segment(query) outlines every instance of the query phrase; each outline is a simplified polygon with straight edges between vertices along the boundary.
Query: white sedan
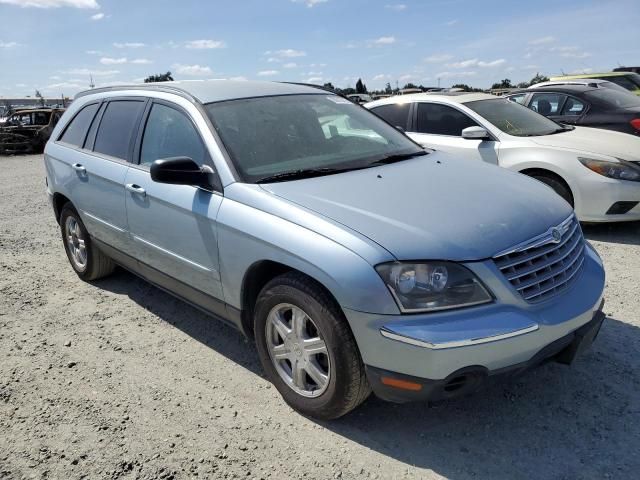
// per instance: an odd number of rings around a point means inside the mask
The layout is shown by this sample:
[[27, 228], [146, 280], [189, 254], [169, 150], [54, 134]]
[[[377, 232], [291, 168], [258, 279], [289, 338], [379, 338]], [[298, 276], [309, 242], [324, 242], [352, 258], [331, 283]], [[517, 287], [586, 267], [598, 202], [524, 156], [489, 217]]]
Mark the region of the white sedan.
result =
[[425, 147], [465, 155], [469, 159], [480, 160], [523, 173], [546, 183], [573, 206], [580, 220], [587, 222], [607, 222], [640, 220], [640, 139], [631, 135], [607, 130], [561, 125], [512, 101], [486, 94], [470, 93], [420, 94], [394, 97], [367, 103], [366, 107], [393, 125], [402, 129], [415, 141]]

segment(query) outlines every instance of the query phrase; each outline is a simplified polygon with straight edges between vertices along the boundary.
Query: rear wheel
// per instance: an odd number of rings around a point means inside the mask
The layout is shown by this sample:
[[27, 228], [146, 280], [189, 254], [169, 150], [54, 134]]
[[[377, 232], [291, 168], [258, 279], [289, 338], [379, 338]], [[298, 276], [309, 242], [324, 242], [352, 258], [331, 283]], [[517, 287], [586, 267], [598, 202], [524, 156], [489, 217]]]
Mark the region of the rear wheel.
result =
[[66, 253], [70, 263], [77, 275], [84, 280], [88, 281], [97, 279], [106, 276], [113, 272], [115, 265], [111, 259], [93, 245], [89, 235], [77, 212], [70, 203], [66, 203], [62, 209], [60, 216], [60, 224], [61, 232]]
[[258, 297], [255, 310], [254, 325], [257, 346], [262, 365], [269, 378], [289, 405], [304, 414], [321, 419], [332, 419], [342, 416], [357, 407], [371, 393], [357, 346], [345, 318], [333, 299], [314, 281], [299, 273], [289, 273], [278, 277], [266, 285]]
[[561, 179], [550, 174], [538, 173], [528, 175], [533, 178], [549, 186], [568, 203], [574, 208], [574, 201], [573, 196], [567, 184]]

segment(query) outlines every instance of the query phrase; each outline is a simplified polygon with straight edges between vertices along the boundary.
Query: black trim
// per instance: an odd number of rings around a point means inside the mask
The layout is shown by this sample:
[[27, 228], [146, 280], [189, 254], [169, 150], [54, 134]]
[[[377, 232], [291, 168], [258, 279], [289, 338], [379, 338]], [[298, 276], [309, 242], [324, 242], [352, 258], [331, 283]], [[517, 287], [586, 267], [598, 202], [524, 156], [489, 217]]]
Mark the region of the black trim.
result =
[[[594, 342], [599, 332], [606, 315], [602, 311], [604, 300], [590, 322], [544, 347], [528, 361], [491, 371], [481, 366], [468, 366], [458, 370], [442, 380], [434, 380], [397, 373], [366, 365], [367, 378], [375, 394], [383, 400], [399, 403], [414, 401], [428, 401], [435, 402], [467, 395], [491, 384], [518, 376], [538, 366], [551, 361], [569, 365]], [[405, 390], [383, 384], [382, 377], [390, 377], [396, 379], [408, 381], [423, 386], [419, 391]]]
[[242, 331], [240, 316], [240, 311], [220, 300], [164, 273], [91, 236], [92, 243], [119, 265], [134, 274], [181, 300], [237, 329]]
[[607, 210], [606, 215], [619, 215], [628, 213], [632, 209], [640, 202], [636, 201], [619, 201], [612, 204], [610, 208]]

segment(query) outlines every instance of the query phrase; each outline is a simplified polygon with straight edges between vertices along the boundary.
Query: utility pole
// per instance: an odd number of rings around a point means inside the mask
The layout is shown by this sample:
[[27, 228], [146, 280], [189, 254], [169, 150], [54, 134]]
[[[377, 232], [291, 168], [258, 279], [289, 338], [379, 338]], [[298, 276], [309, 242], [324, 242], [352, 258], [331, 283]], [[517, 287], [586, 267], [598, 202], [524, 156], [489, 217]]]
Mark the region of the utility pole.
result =
[[441, 80], [441, 79], [439, 76], [437, 79], [437, 84], [438, 88], [440, 88]]
[[89, 86], [91, 89], [95, 88], [95, 86], [91, 73], [90, 76], [90, 82]]

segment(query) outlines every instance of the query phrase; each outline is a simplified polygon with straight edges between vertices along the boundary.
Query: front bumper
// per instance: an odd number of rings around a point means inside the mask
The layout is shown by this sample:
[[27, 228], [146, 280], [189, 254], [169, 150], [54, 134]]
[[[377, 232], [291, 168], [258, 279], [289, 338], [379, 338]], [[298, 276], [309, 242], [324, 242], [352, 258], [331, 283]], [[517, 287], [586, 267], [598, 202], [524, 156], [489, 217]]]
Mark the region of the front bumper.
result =
[[434, 380], [404, 375], [374, 367], [366, 366], [368, 380], [376, 396], [384, 400], [399, 403], [414, 401], [437, 401], [449, 399], [469, 394], [490, 384], [520, 375], [538, 366], [550, 361], [556, 361], [565, 364], [570, 365], [580, 353], [589, 348], [597, 336], [606, 316], [602, 311], [603, 302], [591, 321], [574, 331], [542, 348], [529, 360], [500, 369], [492, 370], [479, 366], [471, 366], [463, 368], [452, 373], [443, 380]]
[[[496, 298], [495, 303], [462, 309], [414, 315], [381, 315], [344, 309], [364, 362], [368, 369], [372, 386], [376, 384], [375, 372], [379, 370], [444, 384], [454, 375], [469, 369], [475, 372], [495, 372], [528, 364], [550, 345], [568, 346], [559, 339], [570, 339], [572, 334], [591, 321], [601, 309], [605, 278], [602, 263], [592, 246], [586, 246], [583, 266], [572, 285], [560, 294], [539, 304], [530, 304], [525, 302], [499, 271], [492, 261], [465, 264], [485, 282]], [[546, 356], [554, 356], [561, 348]]]
[[576, 214], [581, 222], [615, 222], [640, 220], [640, 203], [625, 213], [621, 214], [609, 213], [613, 206], [620, 202], [640, 202], [640, 182], [623, 181], [610, 179], [594, 174], [593, 179], [581, 181], [580, 189], [576, 194]]

